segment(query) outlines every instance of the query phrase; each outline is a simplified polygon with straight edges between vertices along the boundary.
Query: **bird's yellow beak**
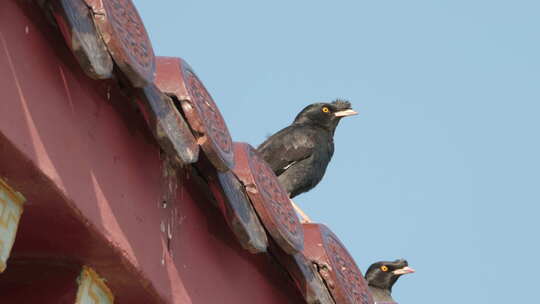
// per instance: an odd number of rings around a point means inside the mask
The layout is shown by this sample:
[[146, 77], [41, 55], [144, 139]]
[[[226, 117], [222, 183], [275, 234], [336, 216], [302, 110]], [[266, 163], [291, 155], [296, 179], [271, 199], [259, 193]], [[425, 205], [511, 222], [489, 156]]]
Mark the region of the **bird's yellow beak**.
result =
[[339, 111], [334, 113], [335, 116], [338, 117], [344, 117], [356, 115], [359, 113], [351, 109], [346, 109], [348, 110]]
[[402, 275], [412, 273], [413, 273], [416, 271], [412, 268], [407, 266], [400, 269], [394, 270], [392, 273], [395, 275]]

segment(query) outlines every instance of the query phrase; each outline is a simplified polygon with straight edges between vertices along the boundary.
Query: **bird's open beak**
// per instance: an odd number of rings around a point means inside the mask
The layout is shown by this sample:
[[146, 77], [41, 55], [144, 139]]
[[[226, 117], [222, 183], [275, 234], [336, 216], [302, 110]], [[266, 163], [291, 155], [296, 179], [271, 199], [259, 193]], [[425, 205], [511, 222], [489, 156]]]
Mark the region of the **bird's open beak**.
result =
[[395, 275], [402, 275], [412, 273], [416, 272], [415, 271], [414, 269], [407, 266], [400, 269], [394, 270], [392, 273]]
[[346, 109], [348, 110], [339, 111], [334, 113], [335, 116], [338, 117], [344, 117], [356, 115], [359, 113], [351, 109]]

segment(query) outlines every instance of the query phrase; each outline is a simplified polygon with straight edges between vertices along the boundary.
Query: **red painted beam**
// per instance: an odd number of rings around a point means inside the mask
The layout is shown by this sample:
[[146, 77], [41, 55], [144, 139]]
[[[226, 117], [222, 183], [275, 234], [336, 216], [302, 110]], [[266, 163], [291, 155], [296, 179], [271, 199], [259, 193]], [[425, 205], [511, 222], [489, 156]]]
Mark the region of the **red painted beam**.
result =
[[78, 285], [77, 280], [81, 269], [68, 264], [50, 263], [43, 263], [35, 261], [24, 261], [20, 260], [10, 264], [9, 270], [1, 276], [2, 292], [0, 296], [2, 303], [32, 303], [55, 304], [74, 304], [76, 298]]
[[116, 83], [91, 80], [83, 73], [58, 32], [45, 21], [42, 12], [29, 1], [6, 0], [0, 2], [0, 90], [2, 97], [0, 104], [0, 176], [27, 198], [18, 234], [6, 272], [0, 276], [0, 303], [21, 303], [11, 290], [24, 287], [46, 269], [55, 274], [43, 289], [59, 290], [72, 274], [68, 269], [79, 269], [83, 265], [91, 265], [106, 281], [119, 303], [303, 303], [303, 299], [283, 272], [267, 254], [253, 255], [242, 248], [224, 221], [220, 213], [203, 194], [211, 191], [195, 181], [188, 171], [179, 172], [179, 184], [173, 200], [163, 204], [164, 184], [160, 152], [132, 100], [126, 97]]

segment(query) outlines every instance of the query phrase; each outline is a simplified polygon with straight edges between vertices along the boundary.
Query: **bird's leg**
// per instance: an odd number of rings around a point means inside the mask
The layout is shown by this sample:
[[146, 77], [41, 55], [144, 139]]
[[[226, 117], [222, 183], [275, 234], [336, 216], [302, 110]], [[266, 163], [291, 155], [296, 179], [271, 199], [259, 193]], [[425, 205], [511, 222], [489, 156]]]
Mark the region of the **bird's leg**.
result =
[[302, 224], [303, 223], [310, 223], [312, 222], [310, 218], [308, 217], [306, 213], [304, 213], [302, 209], [297, 206], [291, 198], [290, 201], [292, 205], [296, 212], [300, 215]]

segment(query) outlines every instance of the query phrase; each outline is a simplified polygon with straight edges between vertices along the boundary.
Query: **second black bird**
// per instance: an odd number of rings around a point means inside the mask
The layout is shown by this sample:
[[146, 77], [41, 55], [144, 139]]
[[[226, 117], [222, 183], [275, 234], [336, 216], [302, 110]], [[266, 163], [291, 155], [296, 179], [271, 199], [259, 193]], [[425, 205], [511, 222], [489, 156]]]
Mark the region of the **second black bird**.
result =
[[350, 101], [338, 100], [330, 103], [314, 103], [304, 108], [296, 117], [292, 124], [271, 136], [256, 149], [271, 167], [277, 176], [281, 184], [292, 198], [299, 194], [309, 191], [319, 183], [323, 177], [334, 152], [334, 143], [333, 138], [335, 130], [341, 118], [357, 114], [351, 107]]
[[410, 268], [407, 261], [403, 259], [399, 259], [394, 261], [382, 261], [372, 264], [368, 269], [365, 275], [365, 278], [368, 284], [369, 289], [374, 299], [375, 303], [395, 303], [395, 302], [391, 295], [393, 286], [402, 275], [414, 273], [414, 269]]

